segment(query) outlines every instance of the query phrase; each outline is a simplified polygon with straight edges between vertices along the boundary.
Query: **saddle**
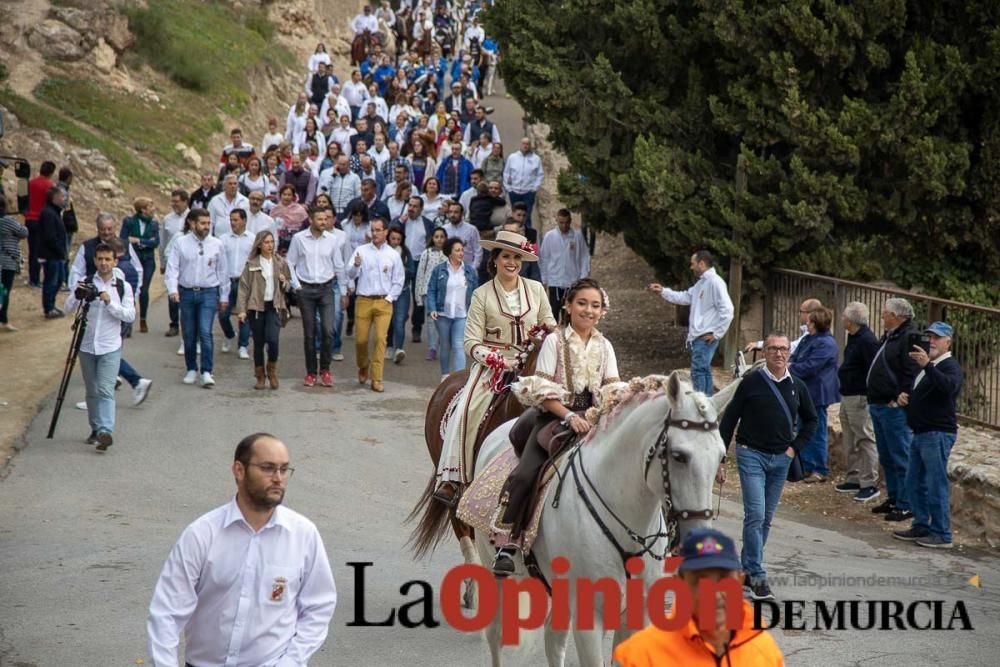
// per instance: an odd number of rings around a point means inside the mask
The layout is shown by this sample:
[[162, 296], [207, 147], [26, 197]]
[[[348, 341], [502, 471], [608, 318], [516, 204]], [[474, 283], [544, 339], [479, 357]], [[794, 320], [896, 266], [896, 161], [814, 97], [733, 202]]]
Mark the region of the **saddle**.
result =
[[[532, 407], [525, 411], [517, 420], [509, 433], [509, 438], [516, 455], [520, 457], [527, 443], [540, 412], [538, 408]], [[545, 426], [538, 434], [538, 444], [552, 456], [566, 443], [567, 428], [560, 421], [553, 421]]]

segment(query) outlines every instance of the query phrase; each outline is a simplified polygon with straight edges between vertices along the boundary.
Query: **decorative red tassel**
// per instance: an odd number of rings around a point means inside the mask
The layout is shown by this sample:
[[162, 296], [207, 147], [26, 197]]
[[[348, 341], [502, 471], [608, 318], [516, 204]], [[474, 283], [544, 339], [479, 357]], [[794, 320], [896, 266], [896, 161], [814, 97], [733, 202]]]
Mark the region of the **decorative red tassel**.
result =
[[493, 371], [488, 381], [488, 385], [491, 391], [496, 394], [500, 394], [508, 389], [511, 383], [507, 378], [507, 370], [504, 358], [496, 348], [492, 348], [485, 358], [485, 365]]

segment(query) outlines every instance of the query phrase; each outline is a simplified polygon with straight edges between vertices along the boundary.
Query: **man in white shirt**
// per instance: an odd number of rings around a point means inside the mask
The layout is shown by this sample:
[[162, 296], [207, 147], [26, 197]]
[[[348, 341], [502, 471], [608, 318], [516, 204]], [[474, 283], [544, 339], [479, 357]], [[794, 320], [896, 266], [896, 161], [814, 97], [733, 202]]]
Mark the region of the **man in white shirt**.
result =
[[[330, 88], [330, 92], [323, 102], [318, 115], [323, 119], [328, 119], [328, 112], [331, 107], [335, 109], [337, 119], [339, 120], [346, 115], [348, 119], [348, 128], [350, 125], [350, 116], [351, 118], [350, 106], [347, 101], [341, 94], [342, 86], [338, 83], [333, 83]], [[344, 148], [342, 142], [340, 147]]]
[[464, 36], [463, 45], [465, 50], [468, 51], [470, 47], [470, 43], [472, 39], [477, 39], [480, 47], [485, 40], [485, 31], [479, 24], [479, 20], [478, 16], [474, 16], [471, 24], [466, 30]]
[[342, 87], [341, 94], [348, 103], [352, 115], [351, 119], [352, 123], [357, 120], [362, 106], [367, 99], [369, 95], [367, 88], [362, 81], [362, 77], [360, 71], [356, 69], [351, 72], [351, 81], [346, 82]]
[[557, 228], [551, 230], [544, 235], [538, 255], [542, 282], [546, 287], [553, 314], [557, 316], [561, 313], [566, 290], [579, 279], [588, 277], [590, 269], [590, 258], [588, 248], [582, 233], [572, 227], [571, 211], [561, 208], [556, 215]]
[[472, 225], [464, 220], [464, 208], [459, 202], [453, 202], [449, 205], [447, 214], [449, 222], [443, 226], [448, 238], [456, 237], [462, 240], [465, 251], [463, 261], [473, 269], [477, 270], [482, 259], [482, 249], [479, 242], [479, 231]]
[[184, 384], [193, 384], [199, 378], [196, 339], [201, 342], [201, 385], [206, 388], [214, 387], [213, 368], [213, 339], [212, 326], [216, 311], [221, 312], [228, 306], [230, 283], [225, 252], [221, 241], [209, 234], [211, 216], [205, 209], [193, 209], [190, 214], [191, 232], [179, 238], [169, 256], [165, 278], [168, 298], [180, 304], [184, 353], [187, 372], [183, 380]]
[[504, 187], [508, 194], [512, 206], [518, 202], [524, 202], [527, 206], [527, 218], [525, 222], [526, 228], [531, 228], [531, 215], [537, 192], [540, 188], [544, 179], [544, 171], [540, 157], [533, 151], [530, 139], [526, 137], [521, 140], [520, 150], [511, 154], [508, 158], [503, 172]]
[[[434, 223], [422, 215], [425, 201], [419, 196], [410, 196], [405, 211], [393, 222], [402, 226], [404, 233], [404, 242], [412, 257], [418, 262], [422, 254], [427, 248], [427, 243], [434, 231]], [[416, 281], [412, 281], [411, 286], [411, 301], [413, 305], [413, 311], [411, 316], [412, 338], [414, 343], [421, 342], [422, 327], [425, 321], [425, 310], [423, 305], [418, 303]]]
[[377, 18], [373, 15], [371, 6], [366, 4], [363, 9], [363, 13], [355, 16], [351, 23], [351, 28], [355, 36], [361, 35], [366, 31], [373, 33], [378, 32], [378, 25]]
[[380, 132], [374, 135], [374, 145], [366, 151], [372, 158], [377, 169], [381, 170], [385, 163], [389, 160], [391, 156], [386, 144], [386, 136]]
[[238, 192], [238, 177], [234, 174], [228, 174], [223, 181], [223, 191], [212, 198], [208, 205], [208, 211], [210, 215], [212, 227], [212, 235], [219, 238], [231, 231], [229, 224], [231, 211], [237, 207], [249, 213], [249, 202], [247, 197]]
[[341, 219], [345, 214], [348, 203], [361, 196], [361, 178], [349, 169], [349, 159], [347, 155], [342, 154], [337, 157], [335, 165], [322, 171], [319, 177], [318, 186], [319, 192], [327, 194], [330, 198], [336, 217]]
[[[160, 272], [165, 274], [167, 258], [167, 250], [172, 240], [183, 232], [185, 220], [189, 211], [187, 204], [188, 195], [184, 190], [176, 189], [171, 192], [171, 212], [164, 216], [161, 227], [161, 240], [159, 248], [160, 260]], [[165, 335], [173, 338], [179, 334], [179, 305], [168, 300], [169, 328]]]
[[713, 268], [714, 258], [708, 250], [699, 250], [691, 256], [690, 267], [698, 281], [686, 291], [676, 291], [655, 283], [648, 285], [649, 290], [660, 295], [666, 301], [673, 304], [690, 306], [689, 327], [687, 346], [691, 355], [691, 379], [695, 390], [711, 396], [713, 392], [713, 381], [711, 371], [711, 361], [721, 339], [726, 333], [733, 318], [734, 310], [726, 284]]
[[[332, 360], [340, 362], [344, 361], [342, 350], [343, 339], [342, 332], [346, 308], [344, 304], [349, 302], [350, 296], [353, 292], [353, 286], [349, 284], [341, 284], [340, 279], [335, 277], [332, 286], [334, 309]], [[327, 216], [325, 231], [335, 237], [336, 241], [340, 244], [346, 276], [346, 268], [351, 260], [352, 249], [347, 233], [343, 230], [336, 227], [335, 216]]]
[[[295, 234], [292, 239], [287, 256], [287, 260], [302, 317], [304, 354], [306, 366], [304, 386], [315, 387], [318, 373], [322, 386], [332, 387], [332, 376], [330, 370], [333, 330], [335, 315], [333, 284], [335, 279], [341, 285], [349, 285], [345, 271], [343, 246], [344, 238], [336, 236], [325, 230], [333, 226], [332, 211], [325, 209], [318, 209], [311, 212], [309, 228]], [[319, 363], [317, 368], [316, 327], [317, 312], [319, 316], [321, 336], [319, 351]], [[347, 298], [346, 293], [341, 299], [341, 306], [346, 308]]]
[[[370, 225], [372, 241], [357, 248], [352, 261], [348, 268], [348, 277], [356, 282], [356, 351], [359, 383], [366, 384], [370, 375], [372, 391], [384, 392], [383, 376], [384, 360], [387, 336], [392, 317], [393, 303], [402, 292], [405, 277], [403, 264], [399, 253], [387, 244], [388, 222], [380, 218], [375, 218]], [[373, 323], [375, 331], [374, 352], [369, 363], [368, 340]]]
[[276, 236], [277, 234], [277, 224], [272, 217], [266, 214], [263, 210], [263, 206], [266, 199], [263, 192], [259, 191], [255, 191], [248, 194], [249, 209], [250, 209], [247, 221], [247, 228], [252, 235], [255, 236], [262, 231], [269, 231]]
[[[219, 320], [224, 336], [221, 351], [226, 354], [230, 351], [232, 340], [237, 334], [232, 325], [231, 318], [232, 310], [238, 297], [240, 277], [254, 243], [254, 235], [247, 230], [247, 213], [241, 209], [234, 209], [230, 215], [231, 232], [221, 238], [225, 252], [230, 281], [230, 289], [228, 305], [219, 314]], [[250, 333], [249, 322], [243, 321], [238, 323], [238, 355], [241, 360], [249, 360], [248, 348]]]
[[86, 401], [91, 433], [86, 442], [97, 445], [98, 450], [105, 451], [112, 445], [115, 420], [115, 386], [119, 372], [122, 346], [121, 324], [134, 322], [136, 315], [132, 289], [121, 271], [115, 268], [117, 260], [114, 247], [100, 242], [95, 249], [94, 258], [96, 270], [92, 277], [92, 287], [97, 290], [96, 299], [84, 279], [79, 281], [74, 291], [67, 299], [64, 307], [67, 312], [74, 310], [83, 302], [89, 301], [88, 321], [83, 333], [78, 356], [86, 389]]
[[321, 536], [312, 521], [281, 504], [292, 473], [289, 454], [284, 444], [269, 434], [255, 433], [243, 439], [236, 448], [232, 470], [237, 488], [235, 499], [195, 520], [184, 531], [167, 558], [152, 597], [147, 625], [151, 663], [157, 667], [179, 667], [177, 651], [183, 631], [187, 665], [246, 667], [298, 667], [306, 664], [325, 640], [337, 600], [335, 584]]

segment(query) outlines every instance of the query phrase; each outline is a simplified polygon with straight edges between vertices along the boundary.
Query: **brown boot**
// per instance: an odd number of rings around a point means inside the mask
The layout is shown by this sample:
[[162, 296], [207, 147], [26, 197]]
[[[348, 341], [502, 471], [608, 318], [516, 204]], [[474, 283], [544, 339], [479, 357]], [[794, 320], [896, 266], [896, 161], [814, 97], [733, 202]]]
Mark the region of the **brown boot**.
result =
[[255, 372], [256, 383], [254, 388], [257, 390], [261, 390], [265, 389], [265, 371], [264, 367], [255, 367]]
[[140, 333], [148, 333], [148, 328], [146, 320], [140, 320]]
[[269, 381], [271, 390], [275, 390], [279, 388], [279, 383], [276, 362], [268, 362], [266, 365], [267, 377]]

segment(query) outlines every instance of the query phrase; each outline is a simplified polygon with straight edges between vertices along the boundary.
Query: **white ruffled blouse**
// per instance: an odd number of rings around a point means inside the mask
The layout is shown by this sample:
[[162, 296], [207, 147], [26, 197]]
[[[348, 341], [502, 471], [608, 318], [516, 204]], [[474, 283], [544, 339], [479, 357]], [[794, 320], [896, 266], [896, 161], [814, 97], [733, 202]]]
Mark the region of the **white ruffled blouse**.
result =
[[544, 401], [554, 399], [566, 405], [572, 404], [574, 396], [589, 390], [599, 406], [603, 387], [620, 382], [615, 352], [610, 342], [599, 332], [594, 330], [586, 344], [570, 326], [557, 330], [545, 338], [538, 356], [534, 375], [520, 378], [512, 387], [515, 395], [521, 403], [530, 406], [540, 407]]

